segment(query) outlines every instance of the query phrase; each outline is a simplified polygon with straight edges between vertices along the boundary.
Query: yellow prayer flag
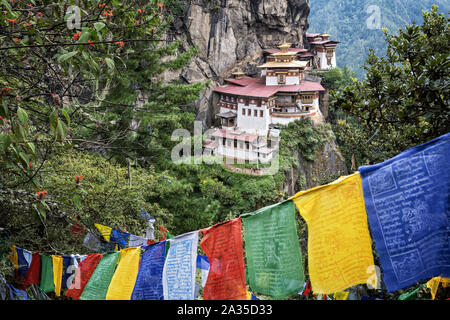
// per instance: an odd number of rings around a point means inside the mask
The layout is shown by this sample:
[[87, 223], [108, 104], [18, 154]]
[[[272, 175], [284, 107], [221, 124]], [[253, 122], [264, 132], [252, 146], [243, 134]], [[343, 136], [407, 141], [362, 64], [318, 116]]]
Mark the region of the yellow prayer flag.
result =
[[120, 251], [120, 260], [112, 279], [107, 292], [106, 300], [130, 300], [134, 287], [137, 277], [138, 272], [139, 264], [140, 253], [141, 247], [135, 247], [131, 248], [124, 249]]
[[53, 275], [53, 279], [55, 287], [55, 293], [57, 297], [59, 297], [61, 292], [61, 287], [63, 271], [63, 257], [55, 255], [52, 255]]
[[441, 277], [435, 277], [433, 278], [427, 282], [426, 286], [430, 289], [430, 292], [433, 300], [434, 300], [440, 283], [441, 281]]
[[11, 262], [16, 270], [17, 268], [18, 270], [18, 256], [15, 244], [10, 246], [11, 252], [11, 253], [8, 257], [8, 258]]
[[107, 226], [105, 226], [98, 224], [94, 224], [95, 226], [96, 227], [107, 242], [110, 242], [110, 237], [112, 232], [112, 228]]
[[333, 294], [334, 301], [335, 300], [347, 300], [349, 293], [350, 292], [343, 291], [339, 291], [341, 292], [337, 292]]
[[441, 278], [441, 282], [444, 288], [445, 288], [449, 286], [450, 286], [450, 278]]
[[340, 178], [332, 183], [298, 193], [289, 199], [294, 201], [301, 215], [307, 223], [308, 229], [308, 249], [309, 273], [313, 292], [317, 294], [330, 294], [341, 291], [355, 285], [365, 283], [374, 275], [368, 272], [374, 264], [373, 256], [362, 189], [361, 178], [359, 172], [354, 174]]

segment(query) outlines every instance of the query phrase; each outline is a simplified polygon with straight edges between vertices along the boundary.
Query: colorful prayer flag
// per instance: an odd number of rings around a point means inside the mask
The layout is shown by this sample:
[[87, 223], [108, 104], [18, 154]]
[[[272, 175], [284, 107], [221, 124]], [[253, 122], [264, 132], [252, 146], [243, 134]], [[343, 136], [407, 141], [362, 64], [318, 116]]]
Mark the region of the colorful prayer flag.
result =
[[105, 300], [107, 292], [116, 268], [120, 252], [114, 252], [112, 253], [107, 253], [103, 255], [92, 275], [86, 285], [80, 297], [80, 300]]
[[167, 240], [170, 244], [163, 270], [163, 284], [164, 300], [195, 300], [195, 286], [196, 264], [198, 241], [198, 232], [196, 231], [181, 235], [171, 239]]
[[109, 243], [112, 232], [112, 228], [110, 227], [99, 224], [95, 223], [97, 224], [94, 224], [97, 229], [98, 229], [100, 233], [107, 242]]
[[72, 283], [64, 296], [70, 297], [74, 299], [79, 300], [82, 293], [85, 287], [96, 267], [98, 263], [102, 257], [102, 254], [90, 254], [85, 258], [78, 264], [78, 268], [76, 270], [74, 279]]
[[55, 290], [55, 286], [53, 278], [53, 266], [52, 257], [48, 255], [43, 254], [41, 257], [41, 267], [40, 288], [41, 290], [46, 293], [52, 292]]
[[347, 300], [348, 295], [349, 297], [349, 292], [347, 291], [341, 291], [339, 292], [335, 292], [333, 295], [334, 300]]
[[142, 258], [135, 286], [130, 300], [163, 300], [164, 298], [162, 280], [165, 258], [165, 249], [166, 243], [164, 240], [163, 242], [159, 242], [146, 248]]
[[201, 230], [204, 236], [201, 242], [201, 247], [210, 261], [210, 268], [207, 282], [204, 289], [203, 296], [205, 300], [246, 300], [247, 296], [246, 283], [243, 254], [243, 247], [241, 231], [242, 222], [240, 217], [205, 229]]
[[358, 168], [361, 174], [367, 213], [370, 226], [383, 272], [383, 278], [388, 291], [392, 292], [407, 287], [423, 280], [438, 276], [450, 277], [450, 225], [449, 221], [450, 213], [450, 133], [421, 145], [407, 150], [391, 159], [379, 164]]
[[252, 213], [241, 216], [244, 223], [244, 229], [245, 249], [247, 260], [247, 280], [252, 291], [269, 296], [275, 299], [283, 299], [289, 296], [297, 293], [302, 289], [304, 281], [304, 274], [302, 264], [302, 259], [297, 232], [296, 221], [296, 212], [294, 202], [289, 200], [281, 203], [264, 208]]
[[61, 292], [61, 287], [63, 271], [63, 257], [56, 255], [52, 255], [53, 278], [53, 280], [55, 289], [54, 290], [57, 297], [59, 297]]
[[139, 247], [146, 246], [149, 239], [135, 235], [130, 235], [129, 241], [128, 243], [128, 247]]
[[41, 257], [39, 253], [37, 253], [33, 252], [32, 259], [30, 266], [25, 277], [25, 281], [24, 282], [25, 286], [27, 286], [35, 284], [39, 284], [40, 274], [41, 261]]
[[118, 244], [120, 248], [126, 248], [127, 246], [128, 240], [130, 236], [130, 234], [124, 231], [123, 231], [113, 228], [112, 231], [110, 238], [110, 241]]
[[209, 272], [210, 267], [209, 260], [207, 256], [199, 255], [197, 255], [197, 269], [200, 269], [201, 271], [201, 283], [202, 287], [205, 287]]
[[342, 177], [332, 183], [314, 188], [309, 190], [300, 192], [290, 199], [294, 201], [308, 227], [308, 265], [312, 288], [315, 294], [331, 294], [358, 284], [366, 283], [372, 275], [368, 270], [372, 270], [374, 263], [361, 184], [359, 172], [349, 176]]
[[118, 263], [117, 268], [111, 280], [106, 296], [106, 300], [130, 300], [137, 277], [139, 266], [140, 255], [141, 247], [137, 247], [133, 248], [129, 248], [120, 250], [120, 258]]

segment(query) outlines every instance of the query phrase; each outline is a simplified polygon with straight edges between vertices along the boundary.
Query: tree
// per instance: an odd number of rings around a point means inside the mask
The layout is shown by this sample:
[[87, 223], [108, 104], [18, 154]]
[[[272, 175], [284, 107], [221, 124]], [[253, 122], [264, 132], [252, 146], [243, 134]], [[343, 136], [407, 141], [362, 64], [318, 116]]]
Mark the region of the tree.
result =
[[344, 111], [349, 117], [347, 122], [341, 122], [342, 126], [336, 125], [336, 132], [342, 147], [359, 155], [358, 165], [382, 161], [406, 149], [430, 140], [448, 132], [450, 125], [449, 92], [449, 54], [450, 50], [449, 33], [449, 18], [438, 12], [437, 6], [433, 6], [431, 12], [423, 12], [424, 21], [422, 25], [413, 24], [399, 30], [398, 35], [390, 35], [384, 30], [387, 43], [386, 57], [378, 57], [371, 51], [364, 66], [367, 73], [367, 80], [353, 82], [348, 86], [334, 94], [331, 99], [331, 108]]
[[[70, 3], [63, 1], [1, 1], [0, 14], [0, 136], [0, 202], [1, 224], [16, 241], [26, 240], [17, 225], [18, 212], [24, 213], [20, 218], [28, 221], [28, 231], [50, 239], [42, 248], [51, 251], [57, 246], [60, 250], [70, 249], [60, 237], [49, 234], [49, 226], [56, 221], [65, 225], [79, 216], [112, 223], [135, 225], [139, 210], [146, 210], [160, 216], [160, 221], [170, 223], [172, 215], [148, 199], [157, 199], [161, 192], [161, 175], [145, 162], [147, 173], [143, 175], [133, 158], [158, 154], [157, 148], [149, 148], [152, 137], [156, 136], [155, 130], [147, 130], [148, 124], [158, 119], [164, 139], [171, 130], [166, 124], [170, 122], [172, 126], [186, 118], [179, 109], [193, 102], [204, 84], [165, 83], [163, 75], [166, 70], [179, 70], [196, 52], [195, 47], [185, 52], [180, 51], [178, 42], [166, 43], [166, 32], [171, 21], [172, 10], [177, 9], [177, 1], [167, 1], [167, 6], [161, 1], [126, 1], [106, 0], [102, 3], [88, 0]], [[93, 176], [102, 176], [106, 180], [85, 178], [90, 183], [85, 195], [72, 190], [74, 176], [81, 176], [82, 166], [91, 167]], [[96, 153], [96, 161], [79, 156], [79, 152]], [[102, 171], [106, 166], [117, 175], [109, 177]], [[139, 103], [140, 96], [145, 96], [149, 103]], [[116, 191], [107, 189], [106, 185], [117, 185]], [[128, 178], [122, 176], [123, 172], [132, 172]], [[26, 209], [19, 205], [26, 199]], [[121, 166], [128, 161], [129, 169]], [[81, 18], [77, 27], [78, 11]]]

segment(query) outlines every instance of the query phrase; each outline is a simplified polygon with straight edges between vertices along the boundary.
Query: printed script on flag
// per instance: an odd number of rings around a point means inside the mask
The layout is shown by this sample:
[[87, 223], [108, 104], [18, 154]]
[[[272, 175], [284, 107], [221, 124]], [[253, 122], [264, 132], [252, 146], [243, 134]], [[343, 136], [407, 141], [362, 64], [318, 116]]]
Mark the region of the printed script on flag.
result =
[[392, 292], [411, 285], [419, 281], [438, 276], [450, 276], [450, 221], [450, 133], [424, 144], [410, 149], [380, 164], [358, 168], [362, 177], [364, 194], [369, 222], [376, 246], [377, 252], [380, 258], [384, 281], [388, 290]]
[[204, 236], [201, 241], [201, 246], [209, 260], [210, 266], [208, 277], [203, 294], [204, 300], [247, 300], [247, 295], [243, 254], [243, 249], [241, 228], [242, 224], [241, 218], [237, 218], [202, 230]]
[[373, 270], [374, 263], [361, 184], [361, 179], [359, 173], [341, 178], [332, 183], [305, 191], [300, 192], [290, 199], [294, 201], [308, 227], [308, 266], [312, 289], [315, 294], [331, 294], [355, 285], [366, 283], [372, 275], [368, 270]]
[[164, 300], [194, 300], [195, 296], [195, 285], [196, 265], [198, 242], [198, 232], [195, 231], [167, 240], [170, 244], [163, 270], [163, 286]]
[[302, 259], [296, 225], [296, 211], [294, 202], [289, 200], [281, 203], [264, 208], [252, 213], [241, 216], [244, 223], [244, 229], [245, 249], [247, 260], [248, 282], [252, 291], [270, 296], [275, 299], [283, 299], [291, 295], [297, 294], [302, 288], [304, 283], [304, 276], [302, 263]]

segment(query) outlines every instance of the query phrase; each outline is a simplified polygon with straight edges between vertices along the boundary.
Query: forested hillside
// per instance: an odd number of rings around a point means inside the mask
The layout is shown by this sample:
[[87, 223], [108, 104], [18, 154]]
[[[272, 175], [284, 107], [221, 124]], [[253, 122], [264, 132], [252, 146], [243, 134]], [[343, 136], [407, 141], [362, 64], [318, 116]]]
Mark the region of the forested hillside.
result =
[[[433, 4], [439, 5], [439, 12], [449, 13], [450, 7], [450, 0], [426, 0], [422, 1], [410, 0], [339, 0], [335, 1], [321, 0], [310, 0], [311, 11], [309, 17], [309, 32], [326, 32], [332, 35], [333, 39], [341, 42], [337, 50], [337, 62], [339, 67], [349, 66], [355, 72], [359, 78], [364, 76], [365, 72], [361, 67], [367, 57], [370, 48], [374, 49], [376, 56], [385, 55], [386, 45], [382, 28], [387, 28], [390, 34], [397, 33], [399, 28], [414, 22], [420, 25], [423, 21], [422, 10], [429, 10]], [[377, 20], [379, 17], [379, 25]]]

